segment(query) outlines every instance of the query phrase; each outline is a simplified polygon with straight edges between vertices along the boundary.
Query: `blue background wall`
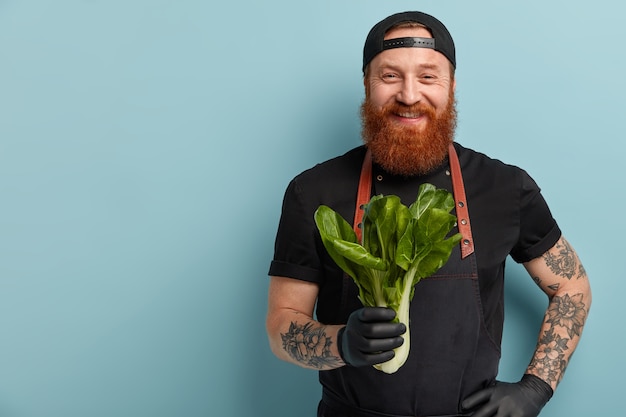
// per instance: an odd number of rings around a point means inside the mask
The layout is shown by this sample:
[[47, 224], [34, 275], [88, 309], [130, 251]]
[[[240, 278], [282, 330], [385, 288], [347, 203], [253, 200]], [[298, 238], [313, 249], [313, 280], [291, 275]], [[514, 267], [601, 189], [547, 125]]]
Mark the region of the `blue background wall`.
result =
[[[269, 351], [264, 328], [268, 269], [284, 188], [296, 173], [359, 144], [358, 106], [362, 98], [360, 64], [362, 43], [369, 28], [388, 13], [418, 8], [442, 18], [455, 37], [458, 53], [459, 142], [527, 169], [542, 187], [556, 218], [580, 255], [593, 282], [594, 304], [584, 337], [565, 378], [543, 416], [613, 415], [622, 408], [624, 292], [623, 251], [623, 134], [626, 61], [622, 46], [624, 5], [616, 1], [406, 1], [228, 2], [145, 0], [62, 0], [57, 2], [0, 0], [0, 417], [312, 416], [320, 393], [315, 374], [278, 361]], [[501, 379], [519, 379], [531, 355], [546, 300], [519, 266], [508, 266], [506, 325]]]

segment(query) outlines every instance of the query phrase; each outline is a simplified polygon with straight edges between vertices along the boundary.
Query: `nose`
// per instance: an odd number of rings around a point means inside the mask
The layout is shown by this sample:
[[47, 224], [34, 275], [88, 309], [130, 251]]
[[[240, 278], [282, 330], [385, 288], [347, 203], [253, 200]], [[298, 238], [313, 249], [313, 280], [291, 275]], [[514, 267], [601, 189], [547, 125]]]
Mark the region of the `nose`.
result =
[[413, 79], [407, 78], [402, 82], [401, 88], [396, 97], [397, 101], [409, 106], [418, 103], [422, 98], [420, 86], [418, 81]]

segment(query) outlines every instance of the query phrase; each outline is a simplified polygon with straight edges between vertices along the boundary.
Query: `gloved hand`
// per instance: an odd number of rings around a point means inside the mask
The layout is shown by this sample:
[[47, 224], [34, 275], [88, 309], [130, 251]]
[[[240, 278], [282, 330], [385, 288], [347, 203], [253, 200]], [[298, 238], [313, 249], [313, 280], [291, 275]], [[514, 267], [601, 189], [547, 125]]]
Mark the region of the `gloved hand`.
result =
[[469, 396], [462, 403], [463, 410], [469, 410], [481, 405], [472, 416], [477, 417], [537, 417], [544, 405], [549, 401], [553, 394], [552, 388], [545, 382], [539, 378], [533, 375], [525, 374], [518, 383], [508, 383], [496, 381], [495, 385], [479, 391]]
[[401, 323], [391, 323], [395, 316], [395, 311], [389, 308], [375, 307], [363, 307], [353, 312], [349, 317], [346, 326], [340, 329], [337, 336], [339, 353], [345, 363], [356, 367], [367, 366], [385, 362], [394, 357], [393, 349], [403, 345], [404, 339], [399, 336], [406, 332], [406, 326]]

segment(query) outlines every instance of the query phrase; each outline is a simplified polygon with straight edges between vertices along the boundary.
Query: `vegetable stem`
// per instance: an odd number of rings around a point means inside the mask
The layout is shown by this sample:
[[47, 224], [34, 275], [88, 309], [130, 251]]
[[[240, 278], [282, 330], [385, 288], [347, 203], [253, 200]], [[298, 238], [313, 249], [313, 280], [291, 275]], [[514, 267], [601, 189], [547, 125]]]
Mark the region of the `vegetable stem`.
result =
[[394, 373], [407, 361], [410, 350], [410, 307], [412, 288], [420, 279], [418, 278], [414, 283], [416, 269], [412, 268], [405, 274], [404, 285], [399, 305], [396, 311], [396, 319], [401, 323], [405, 324], [406, 328], [406, 332], [401, 336], [404, 340], [403, 344], [394, 350], [395, 356], [388, 361], [380, 364], [374, 365], [375, 368], [388, 374]]

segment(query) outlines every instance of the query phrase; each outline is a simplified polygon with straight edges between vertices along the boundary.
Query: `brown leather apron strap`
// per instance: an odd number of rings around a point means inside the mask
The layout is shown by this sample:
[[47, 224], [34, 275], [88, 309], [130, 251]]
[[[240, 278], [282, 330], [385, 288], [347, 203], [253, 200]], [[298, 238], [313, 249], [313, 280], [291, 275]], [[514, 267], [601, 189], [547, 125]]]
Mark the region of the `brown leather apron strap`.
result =
[[368, 203], [371, 198], [372, 178], [372, 162], [370, 149], [368, 149], [365, 155], [361, 171], [358, 189], [354, 219], [353, 228], [357, 237], [357, 242], [361, 243], [361, 224], [364, 212], [364, 206]]
[[[459, 231], [463, 237], [461, 241], [461, 256], [463, 260], [474, 252], [474, 243], [472, 235], [468, 207], [460, 165], [456, 151], [452, 142], [449, 147], [449, 158], [453, 189], [456, 206], [457, 220]], [[365, 155], [361, 171], [357, 195], [353, 227], [357, 237], [357, 242], [361, 243], [361, 224], [364, 212], [363, 208], [369, 201], [371, 197], [372, 177], [372, 165], [371, 154], [368, 148]]]
[[474, 243], [470, 223], [468, 208], [463, 179], [457, 154], [452, 142], [449, 146], [449, 158], [454, 196], [456, 204], [456, 209], [458, 229], [462, 236], [461, 245], [461, 258], [464, 259], [474, 252]]

